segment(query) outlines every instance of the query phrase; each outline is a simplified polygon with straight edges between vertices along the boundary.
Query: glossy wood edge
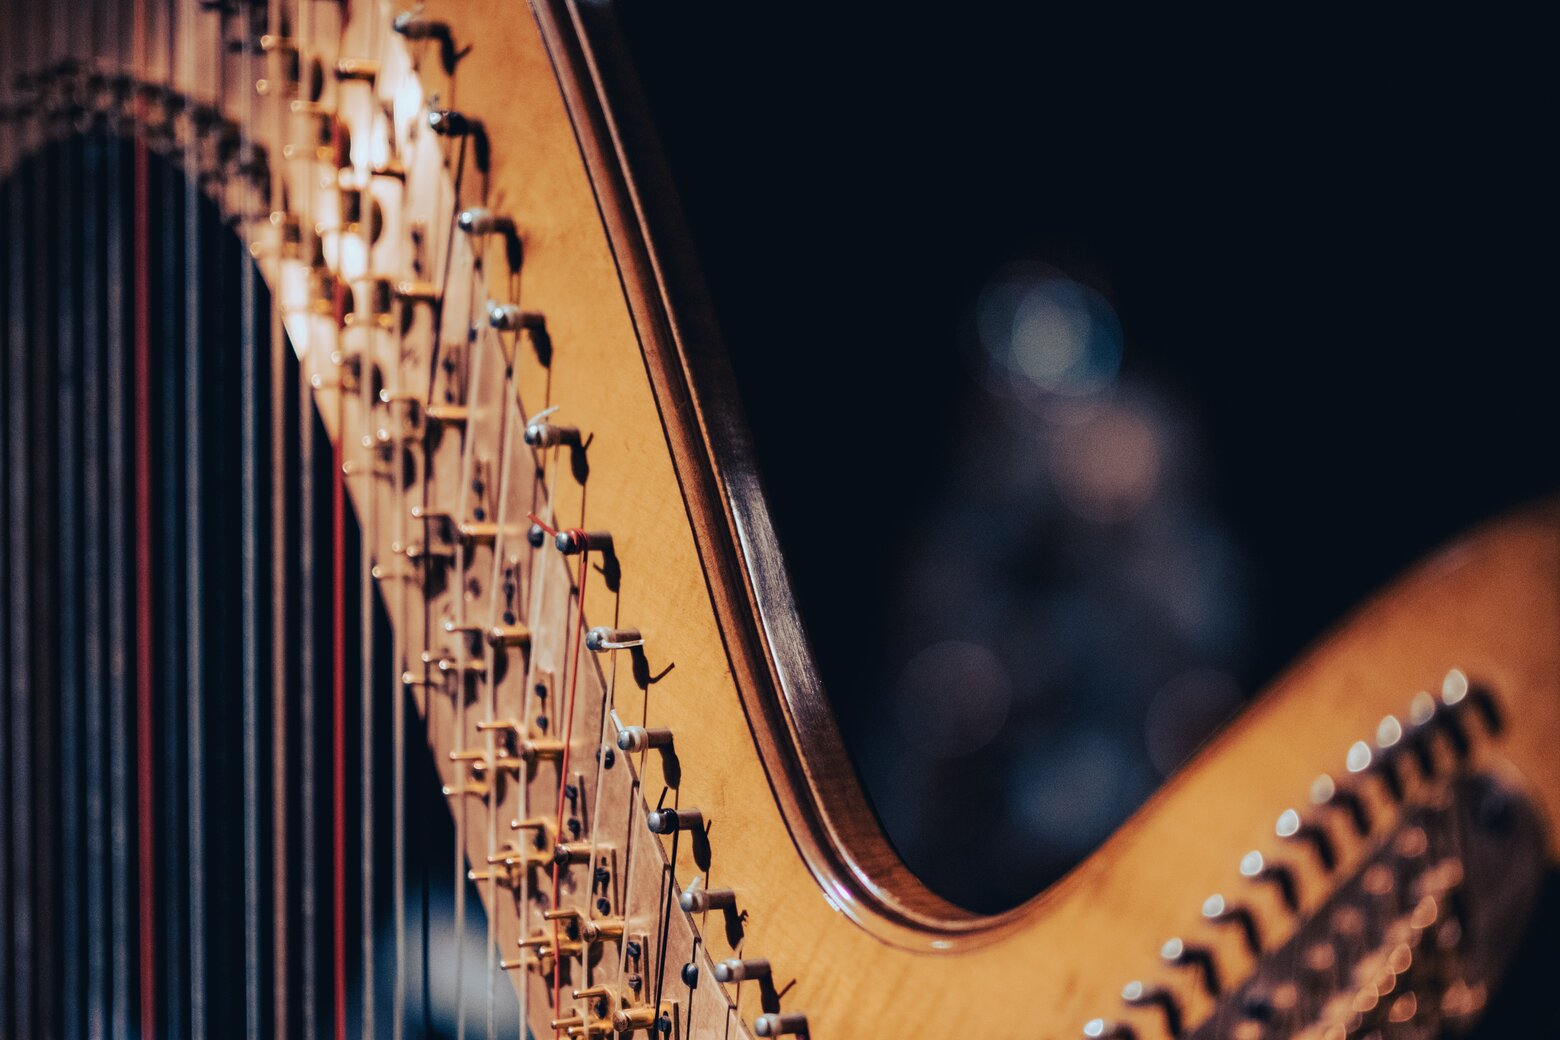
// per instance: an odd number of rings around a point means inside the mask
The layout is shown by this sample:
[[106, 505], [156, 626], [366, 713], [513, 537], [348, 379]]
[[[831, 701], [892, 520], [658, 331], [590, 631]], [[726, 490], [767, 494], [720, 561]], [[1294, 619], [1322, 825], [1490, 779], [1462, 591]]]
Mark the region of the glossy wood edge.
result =
[[996, 916], [977, 915], [936, 896], [903, 864], [880, 825], [851, 763], [813, 658], [768, 508], [733, 375], [669, 172], [611, 0], [532, 0], [609, 239], [673, 461], [727, 656], [759, 756], [798, 851], [832, 905], [882, 940], [913, 949], [942, 952], [995, 938], [1034, 902]]

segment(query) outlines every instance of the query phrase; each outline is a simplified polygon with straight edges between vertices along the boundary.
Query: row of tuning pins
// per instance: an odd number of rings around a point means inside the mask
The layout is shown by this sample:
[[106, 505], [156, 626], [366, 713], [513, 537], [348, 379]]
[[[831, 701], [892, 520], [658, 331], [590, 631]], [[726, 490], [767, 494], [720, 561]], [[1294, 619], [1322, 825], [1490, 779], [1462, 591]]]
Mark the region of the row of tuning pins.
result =
[[[1439, 699], [1424, 691], [1412, 698], [1405, 723], [1393, 714], [1382, 718], [1371, 741], [1359, 740], [1347, 750], [1343, 775], [1321, 774], [1311, 783], [1307, 808], [1287, 808], [1274, 820], [1274, 837], [1285, 846], [1301, 850], [1319, 874], [1330, 877], [1343, 868], [1346, 842], [1365, 847], [1387, 831], [1417, 798], [1434, 799], [1440, 786], [1465, 768], [1476, 752], [1472, 722], [1490, 737], [1501, 734], [1505, 722], [1493, 695], [1455, 668], [1443, 678]], [[1365, 891], [1382, 900], [1383, 919], [1420, 902], [1406, 882], [1423, 871], [1430, 841], [1422, 828], [1412, 826], [1396, 836], [1388, 862], [1372, 865], [1363, 878]], [[1291, 915], [1301, 914], [1307, 902], [1301, 888], [1306, 866], [1253, 849], [1240, 858], [1238, 870], [1244, 880], [1273, 889], [1280, 905]], [[1164, 943], [1159, 954], [1165, 966], [1189, 972], [1204, 995], [1217, 1001], [1226, 989], [1213, 946], [1174, 937]], [[1269, 951], [1254, 907], [1215, 892], [1204, 901], [1200, 916], [1208, 925], [1233, 928], [1250, 956], [1257, 959]], [[1123, 987], [1122, 1000], [1127, 1007], [1158, 1009], [1165, 1032], [1173, 1039], [1182, 1035], [1186, 1022], [1182, 1000], [1171, 987], [1134, 980]], [[1092, 1040], [1136, 1040], [1138, 1033], [1129, 1022], [1095, 1018], [1086, 1023], [1083, 1034]], [[1461, 873], [1456, 863], [1444, 863], [1428, 875], [1442, 897], [1454, 900]], [[1366, 922], [1346, 913], [1337, 915], [1334, 942], [1358, 949], [1363, 937], [1349, 930]], [[1259, 1038], [1261, 1022], [1285, 1009], [1264, 1004], [1246, 1010]], [[1328, 959], [1319, 948], [1308, 952], [1310, 959], [1330, 970], [1339, 958]]]

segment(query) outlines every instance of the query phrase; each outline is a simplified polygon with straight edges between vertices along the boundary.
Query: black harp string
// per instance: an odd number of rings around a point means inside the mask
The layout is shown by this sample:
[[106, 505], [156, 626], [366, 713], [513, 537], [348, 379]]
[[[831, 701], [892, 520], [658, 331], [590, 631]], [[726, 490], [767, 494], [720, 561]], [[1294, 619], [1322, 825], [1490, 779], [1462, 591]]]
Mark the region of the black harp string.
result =
[[[127, 403], [129, 374], [126, 370], [128, 313], [124, 195], [126, 174], [123, 116], [118, 93], [110, 93], [108, 112], [106, 259], [106, 291], [105, 412], [108, 454], [105, 463], [108, 505], [106, 558], [111, 572], [106, 583], [109, 597], [107, 627], [109, 651], [108, 699], [110, 741], [107, 749], [110, 790], [110, 895], [112, 940], [110, 1037], [114, 1040], [129, 1040], [132, 1019], [132, 950], [135, 946], [130, 836], [133, 827], [132, 790], [129, 750], [133, 745], [130, 680], [130, 544], [127, 535], [130, 522], [126, 442], [130, 425]], [[129, 36], [120, 2], [106, 0], [105, 48], [111, 80], [128, 69], [125, 50]]]
[[147, 77], [158, 91], [152, 144], [164, 160], [150, 162], [149, 221], [155, 235], [150, 319], [152, 383], [152, 486], [153, 574], [154, 633], [153, 710], [161, 716], [161, 741], [154, 739], [160, 766], [153, 789], [160, 793], [156, 876], [146, 881], [164, 918], [156, 946], [164, 974], [160, 1007], [168, 1040], [184, 1040], [200, 1010], [196, 990], [201, 981], [200, 906], [193, 889], [200, 883], [189, 832], [200, 828], [191, 814], [192, 793], [199, 804], [191, 748], [200, 713], [190, 714], [194, 683], [186, 644], [189, 555], [187, 440], [191, 427], [179, 419], [186, 411], [183, 328], [187, 303], [180, 289], [188, 274], [182, 265], [185, 230], [183, 223], [184, 192], [169, 163], [177, 161], [178, 142], [171, 137], [168, 123], [174, 69], [176, 21], [169, 0], [148, 4]]
[[[318, 828], [315, 766], [317, 755], [317, 677], [315, 587], [315, 468], [314, 403], [310, 367], [317, 352], [306, 304], [298, 319], [304, 330], [304, 348], [298, 369], [297, 413], [299, 505], [297, 558], [299, 591], [298, 650], [300, 753], [299, 757], [300, 875], [300, 1001], [301, 1037], [318, 1037], [318, 935], [317, 862]], [[305, 180], [300, 181], [300, 247], [304, 264], [312, 266], [319, 244], [312, 210], [314, 187]], [[297, 35], [303, 84], [312, 81], [314, 0], [299, 0]], [[299, 143], [303, 149], [314, 149], [318, 139], [312, 132]], [[315, 100], [301, 87], [300, 98], [307, 103]], [[311, 285], [318, 272], [312, 269], [306, 273]], [[307, 120], [312, 126], [318, 121], [312, 116]]]
[[[203, 488], [202, 388], [201, 294], [197, 289], [203, 270], [199, 199], [200, 141], [190, 120], [185, 120], [183, 142], [170, 142], [170, 147], [182, 149], [182, 221], [184, 270], [182, 279], [183, 384], [184, 574], [184, 695], [186, 716], [187, 902], [189, 971], [189, 1035], [192, 1040], [205, 1040], [207, 1032], [207, 964], [205, 804], [205, 621], [202, 506]], [[169, 7], [167, 33], [167, 81], [172, 92], [183, 92], [192, 104], [202, 101], [197, 82], [199, 60], [193, 0], [173, 0]]]
[[[376, 274], [373, 262], [374, 197], [372, 193], [370, 143], [374, 138], [374, 116], [378, 88], [377, 76], [359, 87], [364, 120], [361, 130], [353, 136], [355, 188], [359, 193], [359, 233], [364, 247], [364, 286], [369, 304], [360, 348], [359, 383], [359, 416], [362, 427], [362, 468], [360, 477], [359, 572], [360, 793], [361, 967], [362, 1000], [360, 1014], [360, 1035], [366, 1038], [376, 1036], [375, 894], [375, 820], [374, 729], [375, 659], [373, 554], [378, 542], [378, 515], [374, 468], [376, 444], [372, 429], [376, 389], [376, 352], [380, 336], [376, 303]], [[367, 34], [365, 58], [378, 59], [378, 18], [368, 17], [363, 28]], [[343, 445], [350, 445], [342, 429]]]
[[[55, 359], [58, 386], [56, 412], [55, 479], [57, 509], [56, 610], [58, 685], [60, 877], [61, 1025], [63, 1035], [76, 1036], [83, 1034], [83, 935], [85, 920], [82, 903], [83, 819], [82, 703], [83, 699], [82, 618], [80, 444], [81, 401], [80, 366], [80, 291], [79, 260], [81, 215], [76, 196], [80, 179], [80, 149], [68, 100], [53, 113], [58, 168], [50, 187], [52, 204], [44, 208], [55, 215], [54, 291]], [[51, 64], [61, 73], [57, 91], [69, 92], [75, 23], [62, 4], [52, 8]]]
[[[105, 678], [105, 586], [102, 476], [105, 433], [102, 421], [103, 294], [100, 276], [103, 248], [100, 214], [103, 204], [102, 194], [90, 187], [104, 183], [105, 134], [87, 98], [84, 178], [76, 197], [83, 216], [82, 257], [82, 374], [83, 588], [85, 596], [83, 615], [85, 692], [83, 713], [85, 806], [86, 1036], [99, 1037], [106, 1035], [108, 1014], [107, 930], [109, 923], [106, 884], [108, 849], [105, 815], [106, 728], [104, 724]], [[85, 14], [83, 75], [94, 72], [94, 54], [105, 13], [99, 0], [93, 0]]]
[[[270, 118], [270, 210], [282, 218], [274, 223], [276, 246], [273, 254], [272, 305], [269, 310], [270, 363], [270, 467], [272, 602], [269, 637], [271, 644], [271, 724], [272, 962], [271, 972], [273, 1033], [275, 1040], [289, 1040], [288, 853], [288, 810], [287, 615], [287, 503], [286, 454], [287, 345], [282, 320], [280, 289], [286, 256], [288, 229], [280, 151], [288, 141], [286, 107], [291, 93], [284, 44], [273, 44], [267, 57], [268, 111]], [[282, 0], [268, 0], [267, 29], [273, 40], [286, 40]]]
[[[56, 691], [59, 687], [57, 607], [59, 573], [51, 564], [59, 550], [56, 525], [58, 509], [55, 459], [58, 400], [56, 391], [58, 347], [56, 320], [58, 241], [54, 236], [52, 206], [60, 201], [55, 193], [60, 162], [55, 124], [47, 103], [39, 102], [36, 141], [38, 155], [29, 165], [33, 176], [28, 217], [36, 255], [30, 264], [32, 283], [28, 298], [31, 309], [31, 430], [29, 498], [32, 525], [27, 547], [38, 563], [34, 571], [31, 631], [32, 690]], [[35, 981], [32, 1014], [38, 1035], [52, 1035], [61, 1029], [54, 995], [60, 980], [59, 900], [60, 792], [55, 776], [62, 750], [52, 737], [61, 715], [58, 699], [33, 697], [33, 741], [30, 779], [34, 801], [34, 913], [33, 944], [28, 952]], [[53, 59], [49, 7], [34, 12], [34, 40], [46, 65]], [[51, 76], [46, 89], [52, 94], [59, 86]]]
[[[259, 726], [261, 677], [260, 643], [265, 623], [261, 608], [260, 389], [256, 265], [246, 253], [240, 256], [241, 375], [240, 380], [241, 467], [242, 707], [242, 741], [244, 817], [243, 860], [245, 1036], [250, 1040], [260, 1040], [262, 1023], [260, 906], [261, 890]], [[239, 226], [246, 234], [255, 226], [254, 174], [257, 168], [253, 21], [248, 6], [240, 7], [237, 96], [242, 126]], [[217, 99], [225, 97], [224, 77], [219, 70], [216, 89]], [[224, 69], [219, 33], [218, 70]]]
[[[0, 3], [0, 210], [9, 222], [13, 192], [12, 179], [19, 162], [16, 130], [21, 114], [16, 78], [17, 70], [10, 51], [17, 34], [13, 5]], [[12, 807], [14, 796], [9, 769], [0, 764], [0, 961], [13, 964], [12, 921], [15, 906], [9, 850], [16, 845]], [[0, 429], [6, 430], [6, 445], [11, 444], [11, 391], [15, 377], [10, 364], [10, 279], [17, 262], [18, 234], [8, 234], [0, 248]], [[0, 524], [7, 532], [12, 528], [11, 459], [9, 451], [0, 447]], [[21, 683], [11, 680], [0, 693], [0, 752], [10, 751], [13, 721], [10, 691]], [[0, 596], [4, 596], [5, 617], [10, 619], [16, 596], [11, 569], [12, 561], [8, 543], [0, 552]], [[12, 971], [0, 972], [0, 1032], [12, 1036]], [[0, 632], [0, 675], [14, 676], [9, 631]]]

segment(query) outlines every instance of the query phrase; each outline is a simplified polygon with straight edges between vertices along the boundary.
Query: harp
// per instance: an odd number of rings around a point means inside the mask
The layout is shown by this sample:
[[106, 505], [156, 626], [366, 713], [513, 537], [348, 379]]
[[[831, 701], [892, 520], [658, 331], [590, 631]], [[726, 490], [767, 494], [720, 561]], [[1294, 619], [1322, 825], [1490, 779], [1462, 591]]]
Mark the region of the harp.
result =
[[979, 916], [939, 899], [902, 866], [868, 807], [836, 730], [794, 603], [703, 290], [606, 4], [548, 0], [525, 6], [446, 0], [407, 12], [370, 0], [90, 0], [70, 8], [25, 0], [4, 7], [3, 255], [5, 486], [4, 770], [0, 772], [0, 1024], [12, 1036], [899, 1036], [1301, 1038], [1434, 1036], [1466, 1029], [1501, 979], [1551, 860], [1560, 778], [1553, 745], [1560, 714], [1560, 517], [1553, 502], [1489, 524], [1401, 579], [1315, 648], [1078, 869], [1021, 908]]

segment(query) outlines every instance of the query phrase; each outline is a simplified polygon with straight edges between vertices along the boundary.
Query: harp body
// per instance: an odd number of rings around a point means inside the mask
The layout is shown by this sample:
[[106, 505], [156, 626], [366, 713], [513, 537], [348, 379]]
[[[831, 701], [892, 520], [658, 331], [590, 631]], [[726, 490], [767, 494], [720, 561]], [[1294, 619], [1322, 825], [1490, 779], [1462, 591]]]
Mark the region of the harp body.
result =
[[[125, 9], [138, 28], [114, 54], [85, 34], [35, 86], [112, 106], [128, 132], [150, 138], [184, 97], [221, 114], [266, 162], [264, 177], [231, 170], [203, 186], [240, 223], [343, 470], [343, 497], [364, 532], [363, 563], [390, 625], [391, 657], [420, 715], [409, 739], [427, 738], [482, 908], [491, 963], [511, 985], [533, 1036], [667, 1031], [679, 1037], [816, 1036], [1236, 1036], [1431, 1035], [1475, 1020], [1532, 902], [1560, 810], [1560, 509], [1553, 501], [1487, 525], [1403, 577], [1317, 645], [1069, 877], [1012, 912], [982, 918], [939, 900], [901, 866], [860, 792], [807, 652], [697, 277], [604, 10], [588, 3], [439, 0], [394, 32], [388, 6], [301, 0], [242, 15], [196, 5]], [[1303, 951], [1332, 941], [1340, 907], [1369, 917], [1365, 932], [1328, 980], [1304, 979]], [[1446, 822], [1474, 816], [1495, 789], [1516, 822], [1497, 835]], [[1455, 897], [1469, 946], [1432, 950]], [[1361, 981], [1401, 945], [1413, 947], [1393, 986]], [[1260, 1022], [1240, 1002], [1257, 991], [1295, 1001]], [[129, 76], [137, 88], [103, 99], [88, 72]], [[12, 133], [11, 167], [57, 127]], [[1364, 893], [1388, 872], [1396, 902]], [[174, 129], [170, 152], [195, 155], [185, 129]], [[1411, 991], [1420, 1017], [1388, 1019]], [[1366, 983], [1377, 985], [1379, 1009], [1355, 1006]], [[1312, 799], [1324, 772], [1345, 794]], [[950, 849], [979, 874], [981, 848]], [[390, 1035], [395, 1008], [380, 1008], [376, 1035]], [[243, 62], [218, 40], [255, 44]]]

